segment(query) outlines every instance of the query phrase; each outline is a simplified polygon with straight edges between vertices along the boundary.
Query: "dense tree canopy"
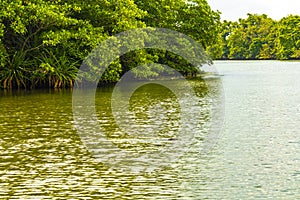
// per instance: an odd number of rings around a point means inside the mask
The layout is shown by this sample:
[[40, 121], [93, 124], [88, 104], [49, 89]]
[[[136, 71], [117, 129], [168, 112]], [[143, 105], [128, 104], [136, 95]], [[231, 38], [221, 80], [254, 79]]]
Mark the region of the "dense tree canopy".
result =
[[[79, 67], [90, 51], [107, 38], [117, 33], [134, 28], [149, 27], [163, 27], [179, 31], [188, 35], [196, 40], [206, 47], [216, 43], [219, 25], [219, 13], [212, 11], [205, 0], [193, 0], [189, 1], [181, 0], [151, 0], [147, 1], [133, 0], [58, 0], [1, 0], [0, 5], [0, 87], [4, 88], [53, 87], [68, 87], [72, 85]], [[184, 72], [188, 73], [195, 70], [189, 63], [178, 56], [161, 50], [149, 49], [141, 49], [129, 53], [114, 61], [102, 77], [101, 82], [115, 82], [119, 80], [120, 76], [128, 70], [143, 63], [156, 62], [167, 64]], [[154, 75], [148, 71], [135, 73], [139, 78]]]
[[210, 46], [208, 50], [214, 59], [278, 59], [282, 60], [291, 59], [300, 59], [300, 16], [290, 15], [278, 21], [273, 20], [266, 15], [248, 14], [247, 19], [241, 19], [237, 22], [224, 21], [221, 26], [221, 30], [218, 36], [218, 43]]
[[[72, 86], [77, 74], [78, 69], [83, 61], [92, 49], [108, 38], [118, 33], [135, 28], [151, 27], [168, 28], [186, 34], [201, 44], [214, 59], [300, 59], [300, 16], [290, 15], [278, 21], [273, 20], [266, 15], [248, 14], [247, 19], [240, 19], [236, 22], [226, 21], [220, 23], [220, 13], [213, 11], [205, 0], [113, 0], [1, 0], [0, 5], [0, 88], [23, 88], [46, 87], [55, 88]], [[186, 75], [195, 73], [197, 69], [180, 56], [168, 51], [156, 49], [139, 49], [128, 53], [115, 60], [104, 73], [100, 81], [106, 83], [116, 82], [127, 71], [132, 69], [137, 78], [145, 78], [157, 75], [159, 69], [147, 68], [140, 70], [133, 70], [136, 66], [148, 63], [160, 63], [170, 66]]]

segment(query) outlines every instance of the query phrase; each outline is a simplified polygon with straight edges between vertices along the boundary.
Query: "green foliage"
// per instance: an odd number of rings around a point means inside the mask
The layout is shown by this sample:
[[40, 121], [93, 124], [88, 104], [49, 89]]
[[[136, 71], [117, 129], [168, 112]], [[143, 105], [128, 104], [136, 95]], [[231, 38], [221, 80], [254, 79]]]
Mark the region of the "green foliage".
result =
[[[268, 36], [273, 25], [274, 25], [274, 21], [265, 15], [256, 15], [248, 14], [248, 19], [240, 19], [238, 26], [229, 34], [227, 42], [228, 42], [229, 52], [228, 58], [233, 59], [255, 59], [262, 58], [262, 55], [260, 55], [260, 51], [263, 45], [269, 44], [269, 41], [273, 39], [268, 40]], [[271, 57], [265, 57], [262, 59], [268, 59]]]
[[[120, 32], [135, 28], [149, 27], [159, 27], [170, 28], [187, 34], [202, 43], [204, 47], [214, 44], [217, 38], [219, 21], [219, 13], [212, 11], [205, 0], [186, 1], [182, 0], [152, 0], [148, 1], [132, 0], [56, 0], [1, 0], [0, 5], [0, 87], [4, 88], [63, 87], [72, 87], [78, 68], [92, 49], [109, 37]], [[139, 65], [158, 62], [169, 65], [185, 73], [192, 73], [195, 69], [180, 57], [169, 52], [152, 49], [144, 49], [131, 52], [115, 60], [104, 73], [100, 81], [105, 83], [118, 81], [121, 75]], [[134, 71], [137, 77], [145, 78], [157, 74], [161, 70], [152, 66], [139, 71]], [[134, 41], [138, 43], [147, 41]]]
[[238, 22], [229, 22], [225, 21], [222, 23], [221, 30], [218, 37], [219, 41], [217, 44], [213, 45], [208, 48], [209, 53], [216, 59], [278, 59], [282, 60], [289, 59], [300, 59], [300, 16], [291, 15], [283, 18], [279, 21], [275, 21], [265, 15], [248, 14], [248, 18], [239, 20]]
[[0, 80], [2, 83], [4, 88], [12, 88], [17, 86], [18, 88], [22, 86], [26, 87], [26, 82], [27, 78], [26, 73], [27, 75], [26, 67], [29, 61], [25, 58], [24, 53], [19, 52], [15, 52], [15, 54], [8, 56], [5, 57], [4, 60], [5, 65], [1, 65], [1, 69], [0, 67], [1, 73]]
[[299, 28], [300, 22], [300, 16], [289, 15], [289, 16], [282, 19], [278, 22], [277, 30], [276, 49], [276, 58], [281, 59], [299, 59], [300, 41], [300, 26]]
[[147, 1], [141, 0], [136, 0], [135, 2], [140, 9], [147, 11], [147, 15], [142, 19], [144, 23], [148, 26], [153, 27], [158, 27], [167, 28], [178, 31], [187, 35], [191, 37], [202, 44], [203, 47], [205, 48], [210, 45], [215, 43], [219, 31], [220, 19], [220, 13], [212, 10], [211, 9], [206, 0], [192, 0], [188, 1], [184, 0], [151, 0]]
[[[46, 85], [48, 84], [48, 87], [59, 88], [66, 86], [72, 87], [73, 85], [73, 81], [76, 77], [77, 71], [77, 62], [79, 61], [73, 61], [69, 58], [67, 57], [65, 52], [61, 52], [57, 50], [49, 51], [47, 50], [41, 54], [40, 59], [39, 58], [40, 63], [39, 67], [32, 73], [31, 77], [33, 85], [32, 84], [33, 88], [38, 82], [39, 84], [37, 85]], [[45, 82], [47, 80], [48, 83]]]
[[[215, 43], [218, 35], [220, 22], [220, 13], [211, 10], [206, 0], [195, 0], [191, 1], [179, 0], [151, 0], [147, 1], [141, 0], [136, 0], [135, 2], [140, 9], [147, 11], [147, 15], [142, 20], [147, 26], [156, 27], [168, 28], [185, 34], [202, 44], [204, 48]], [[127, 55], [125, 58], [126, 61], [122, 60], [122, 62], [129, 61], [128, 57], [133, 58], [135, 63], [140, 63], [139, 58], [140, 58], [149, 63], [158, 62], [169, 66], [179, 71], [185, 75], [196, 75], [197, 69], [181, 57], [170, 52], [159, 50], [146, 50], [139, 54], [138, 59], [134, 56], [134, 52], [131, 56]], [[186, 49], [185, 51], [190, 51], [190, 45], [184, 43], [187, 41], [178, 41], [182, 49]], [[139, 73], [139, 76], [144, 73]], [[153, 73], [147, 73], [153, 75]]]
[[[86, 24], [84, 21], [75, 19], [69, 16], [70, 13], [80, 8], [65, 4], [60, 4], [60, 1], [51, 1], [33, 0], [29, 1], [11, 0], [5, 0], [0, 2], [0, 14], [1, 27], [5, 30], [1, 38], [4, 49], [5, 55], [1, 55], [1, 68], [2, 66], [0, 83], [4, 88], [23, 87], [34, 86], [36, 81], [32, 82], [35, 78], [37, 71], [44, 71], [45, 63], [38, 63], [44, 56], [41, 52], [52, 49], [51, 46], [62, 44], [65, 38], [72, 37], [71, 32]], [[56, 65], [53, 66], [57, 72], [60, 66]], [[53, 62], [56, 60], [53, 57]], [[67, 58], [61, 57], [65, 59], [71, 59]], [[70, 66], [63, 66], [67, 68]]]

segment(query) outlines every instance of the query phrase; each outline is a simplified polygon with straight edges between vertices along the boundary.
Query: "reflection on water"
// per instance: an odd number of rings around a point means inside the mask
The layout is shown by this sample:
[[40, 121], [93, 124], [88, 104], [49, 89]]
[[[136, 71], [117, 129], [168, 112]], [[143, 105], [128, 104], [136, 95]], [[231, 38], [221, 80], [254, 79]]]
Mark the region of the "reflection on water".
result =
[[[165, 165], [152, 171], [142, 170], [132, 173], [111, 167], [109, 163], [98, 163], [83, 144], [73, 125], [72, 104], [72, 98], [71, 91], [66, 90], [52, 91], [37, 90], [33, 91], [19, 91], [1, 93], [0, 132], [0, 198], [17, 198], [24, 199], [43, 198], [48, 199], [56, 197], [66, 198], [107, 199], [194, 199], [201, 193], [200, 186], [206, 182], [208, 178], [201, 173], [201, 166], [205, 165], [210, 156], [199, 156], [199, 149], [206, 132], [205, 123], [209, 117], [210, 100], [207, 96], [208, 91], [204, 82], [200, 80], [191, 81], [199, 98], [197, 103], [201, 105], [202, 111], [199, 123], [203, 127], [201, 131], [195, 135], [191, 148], [175, 162], [171, 165]], [[178, 133], [180, 109], [179, 103], [171, 91], [158, 85], [145, 85], [136, 91], [130, 100], [130, 109], [138, 125], [147, 129], [147, 124], [156, 125], [160, 130], [151, 136], [161, 139], [165, 139], [166, 143], [144, 143], [150, 140], [139, 140], [143, 143], [127, 143], [123, 141], [134, 141], [139, 135], [136, 127], [132, 127], [132, 132], [122, 133], [114, 120], [110, 107], [110, 100], [113, 87], [99, 90], [96, 94], [96, 103], [98, 119], [108, 138], [112, 139], [121, 138], [122, 142], [115, 142], [120, 148], [131, 149], [140, 154], [159, 149], [175, 141]], [[153, 159], [153, 163], [162, 161]]]
[[[176, 163], [178, 159], [189, 147], [194, 136], [201, 137], [206, 133], [204, 127], [210, 116], [210, 108], [208, 98], [200, 97], [192, 94], [184, 83], [178, 80], [168, 81], [164, 81], [159, 84], [138, 82], [129, 83], [122, 87], [116, 86], [112, 96], [108, 95], [108, 98], [104, 102], [102, 99], [106, 94], [100, 91], [96, 95], [96, 107], [99, 113], [98, 120], [100, 127], [94, 130], [94, 124], [90, 125], [83, 123], [79, 125], [85, 127], [84, 134], [80, 133], [85, 143], [99, 161], [109, 163], [113, 160], [114, 167], [124, 170], [137, 171], [145, 171], [150, 172], [156, 169], [165, 166], [170, 166]], [[191, 81], [199, 93], [207, 93], [208, 89], [202, 80], [198, 79], [197, 81]], [[172, 91], [164, 85], [171, 85], [176, 87], [177, 91]], [[79, 111], [84, 113], [85, 107]], [[89, 121], [86, 117], [84, 122]], [[83, 95], [85, 99], [87, 95]], [[114, 102], [111, 106], [110, 102]], [[102, 133], [98, 129], [102, 129]], [[89, 117], [89, 114], [84, 115]], [[131, 91], [134, 91], [132, 95]]]
[[[217, 62], [216, 65], [221, 75], [226, 97], [226, 107], [225, 126], [213, 150], [206, 154], [201, 151], [208, 132], [207, 123], [211, 117], [209, 106], [214, 102], [214, 91], [208, 91], [203, 81], [197, 80], [191, 81], [199, 98], [202, 118], [199, 122], [199, 132], [195, 134], [189, 150], [182, 155], [177, 162], [153, 170], [143, 169], [132, 172], [124, 171], [113, 167], [114, 161], [102, 163], [97, 162], [85, 146], [74, 127], [72, 111], [72, 96], [70, 91], [28, 91], [0, 93], [0, 199], [53, 199], [77, 198], [90, 199], [251, 199], [300, 199], [300, 142], [299, 138], [300, 122], [299, 101], [300, 70], [299, 62], [281, 62], [265, 61], [263, 62]], [[161, 132], [152, 135], [170, 143], [177, 141], [168, 139], [177, 137], [179, 124], [179, 102], [169, 90], [157, 85], [145, 85], [133, 94], [130, 100], [130, 108], [131, 116], [138, 125], [143, 125], [147, 133], [147, 123], [156, 125]], [[107, 138], [112, 140], [123, 149], [130, 148], [136, 152], [149, 152], [158, 147], [153, 141], [165, 141], [152, 139], [150, 144], [142, 144], [134, 146], [126, 145], [125, 141], [141, 136], [136, 129], [124, 133], [113, 119], [110, 103], [112, 88], [108, 87], [98, 91], [96, 95], [96, 102], [98, 121], [105, 133]], [[208, 77], [205, 82], [212, 84], [218, 82], [218, 78]]]

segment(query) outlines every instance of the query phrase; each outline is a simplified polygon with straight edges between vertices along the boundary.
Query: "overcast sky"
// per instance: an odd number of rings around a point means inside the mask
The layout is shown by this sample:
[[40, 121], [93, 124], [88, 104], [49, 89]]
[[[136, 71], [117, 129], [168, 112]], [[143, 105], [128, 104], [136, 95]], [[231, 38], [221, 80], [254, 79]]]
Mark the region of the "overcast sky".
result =
[[222, 20], [227, 20], [236, 21], [240, 18], [245, 18], [247, 15], [247, 13], [258, 14], [266, 14], [273, 19], [278, 20], [290, 14], [296, 14], [300, 15], [300, 0], [207, 0], [207, 1], [213, 10], [218, 10], [222, 12], [221, 17]]

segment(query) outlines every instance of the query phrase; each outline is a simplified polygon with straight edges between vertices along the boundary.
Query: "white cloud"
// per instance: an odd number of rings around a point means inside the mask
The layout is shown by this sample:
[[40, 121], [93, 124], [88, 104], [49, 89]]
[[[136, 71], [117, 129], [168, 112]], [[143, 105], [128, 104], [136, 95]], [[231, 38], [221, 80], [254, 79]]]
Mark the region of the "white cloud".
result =
[[239, 18], [245, 18], [248, 13], [266, 14], [272, 18], [277, 20], [290, 14], [296, 14], [300, 15], [300, 0], [207, 0], [209, 4], [213, 10], [218, 10], [222, 12], [221, 18], [223, 19], [235, 21]]

